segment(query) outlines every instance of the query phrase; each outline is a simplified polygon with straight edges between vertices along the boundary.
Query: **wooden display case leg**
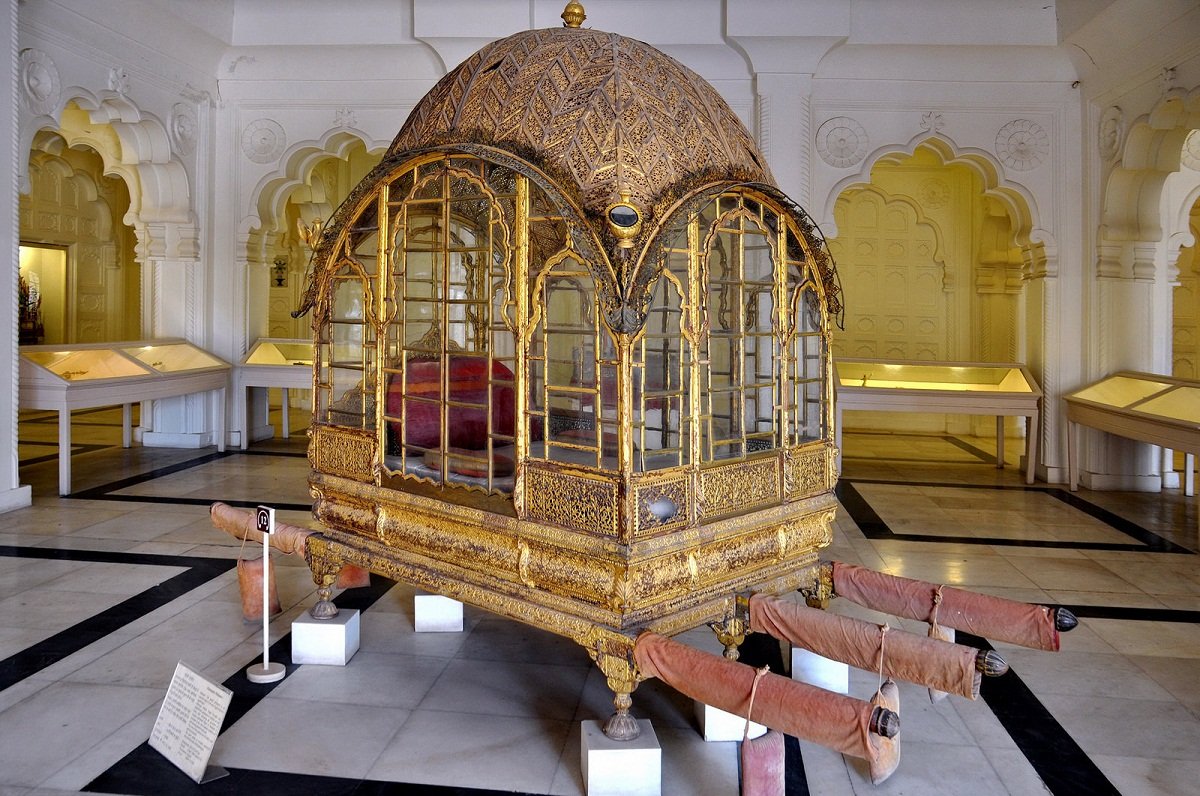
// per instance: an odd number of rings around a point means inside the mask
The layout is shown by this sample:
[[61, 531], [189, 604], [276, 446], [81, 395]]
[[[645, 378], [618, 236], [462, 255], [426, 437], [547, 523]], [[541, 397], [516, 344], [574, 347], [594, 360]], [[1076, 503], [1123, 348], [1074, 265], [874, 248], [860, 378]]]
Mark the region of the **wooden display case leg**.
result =
[[1004, 421], [1005, 419], [1003, 415], [996, 416], [996, 428], [997, 432], [996, 447], [996, 463], [997, 469], [1004, 469], [1004, 438], [1005, 426]]
[[1038, 449], [1040, 438], [1040, 413], [1034, 412], [1033, 414], [1026, 416], [1026, 484], [1033, 484], [1035, 479]]
[[71, 410], [65, 407], [59, 410], [59, 495], [70, 495], [71, 487]]

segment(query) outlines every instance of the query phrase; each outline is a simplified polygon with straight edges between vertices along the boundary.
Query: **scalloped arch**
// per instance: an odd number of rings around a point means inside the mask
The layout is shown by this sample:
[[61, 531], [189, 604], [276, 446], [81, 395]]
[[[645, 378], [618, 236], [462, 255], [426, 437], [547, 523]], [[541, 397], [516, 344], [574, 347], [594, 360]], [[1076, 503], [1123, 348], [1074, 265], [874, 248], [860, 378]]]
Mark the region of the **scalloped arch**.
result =
[[[1168, 93], [1150, 112], [1133, 123], [1124, 143], [1121, 159], [1111, 172], [1105, 184], [1102, 218], [1102, 238], [1107, 241], [1158, 241], [1178, 231], [1179, 208], [1162, 208], [1163, 189], [1169, 176], [1180, 170], [1182, 152], [1188, 136], [1193, 130], [1200, 129], [1200, 87], [1188, 92], [1176, 89]], [[1164, 217], [1172, 228], [1163, 230]]]
[[871, 171], [876, 164], [899, 155], [913, 155], [921, 146], [935, 153], [944, 165], [960, 164], [969, 167], [979, 175], [983, 183], [985, 195], [998, 201], [1006, 210], [1012, 222], [1016, 245], [1023, 247], [1032, 242], [1044, 242], [1049, 235], [1037, 225], [1038, 214], [1036, 202], [1031, 192], [1022, 184], [1005, 178], [1002, 166], [992, 153], [981, 149], [957, 146], [949, 137], [939, 133], [930, 135], [923, 133], [903, 145], [887, 144], [876, 149], [865, 158], [858, 174], [849, 176], [834, 185], [826, 200], [823, 226], [827, 224], [827, 236], [832, 237], [838, 235], [833, 216], [834, 206], [839, 196], [849, 188], [865, 188], [871, 185]]
[[[280, 168], [262, 177], [252, 192], [250, 215], [244, 220], [245, 232], [256, 230], [264, 234], [283, 232], [287, 228], [286, 204], [295, 191], [308, 189], [313, 170], [320, 164], [330, 159], [347, 160], [352, 149], [361, 144], [368, 153], [382, 155], [391, 141], [377, 141], [365, 133], [355, 129], [339, 128], [328, 132], [318, 140], [301, 141], [291, 146], [280, 160]], [[307, 201], [320, 205], [328, 203], [325, 196], [310, 196]], [[330, 213], [336, 208], [328, 207]]]
[[[174, 158], [165, 126], [154, 116], [142, 112], [128, 97], [109, 91], [96, 94], [79, 87], [71, 87], [63, 91], [63, 100], [53, 115], [41, 115], [22, 120], [20, 142], [23, 152], [30, 151], [38, 134], [47, 131], [59, 134], [69, 146], [84, 144], [96, 150], [102, 157], [105, 174], [119, 176], [129, 188], [130, 210], [126, 223], [191, 223], [193, 219], [189, 181], [182, 163]], [[28, 190], [28, 161], [22, 158], [20, 178], [23, 192]]]

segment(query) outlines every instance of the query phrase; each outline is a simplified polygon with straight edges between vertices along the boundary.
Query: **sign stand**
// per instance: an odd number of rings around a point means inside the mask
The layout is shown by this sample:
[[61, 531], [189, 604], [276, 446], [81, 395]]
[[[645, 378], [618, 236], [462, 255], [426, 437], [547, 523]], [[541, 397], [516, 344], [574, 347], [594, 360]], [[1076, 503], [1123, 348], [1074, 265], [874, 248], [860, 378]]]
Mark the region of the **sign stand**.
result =
[[272, 683], [283, 679], [286, 673], [285, 667], [279, 662], [272, 663], [269, 659], [270, 577], [270, 535], [274, 532], [275, 526], [274, 509], [260, 505], [256, 510], [256, 529], [262, 533], [263, 549], [263, 615], [262, 619], [263, 655], [262, 664], [251, 664], [246, 671], [247, 678], [254, 683]]

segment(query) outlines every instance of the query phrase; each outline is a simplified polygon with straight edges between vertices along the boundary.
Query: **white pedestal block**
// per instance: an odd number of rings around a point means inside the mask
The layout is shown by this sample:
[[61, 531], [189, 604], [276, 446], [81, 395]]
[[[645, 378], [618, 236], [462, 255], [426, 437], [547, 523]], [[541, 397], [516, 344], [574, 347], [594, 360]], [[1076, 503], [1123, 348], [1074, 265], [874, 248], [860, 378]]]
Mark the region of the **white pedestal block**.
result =
[[614, 741], [605, 736], [600, 721], [589, 720], [581, 722], [581, 767], [587, 796], [661, 796], [661, 764], [662, 750], [649, 720], [639, 720], [641, 735], [632, 741]]
[[842, 694], [848, 694], [849, 686], [849, 665], [829, 659], [804, 649], [793, 647], [791, 655], [791, 675], [792, 679]]
[[416, 632], [460, 632], [464, 630], [463, 607], [461, 602], [439, 595], [417, 593], [414, 598], [414, 624]]
[[[700, 732], [706, 742], [741, 741], [745, 730], [746, 720], [742, 717], [714, 707], [694, 699], [695, 714], [699, 724]], [[749, 735], [750, 739], [759, 737], [767, 731], [767, 727], [751, 721]]]
[[298, 664], [312, 664], [345, 665], [359, 649], [360, 639], [359, 611], [342, 609], [336, 617], [324, 620], [313, 619], [306, 611], [292, 623], [291, 635], [292, 645], [292, 662]]

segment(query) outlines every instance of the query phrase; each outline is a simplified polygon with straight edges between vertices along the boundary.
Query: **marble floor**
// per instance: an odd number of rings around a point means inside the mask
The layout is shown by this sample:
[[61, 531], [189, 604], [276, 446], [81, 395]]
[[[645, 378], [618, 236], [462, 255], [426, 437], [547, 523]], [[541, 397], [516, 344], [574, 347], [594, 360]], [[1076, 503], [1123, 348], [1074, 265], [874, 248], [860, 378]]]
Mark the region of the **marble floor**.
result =
[[[281, 521], [309, 525], [304, 433], [237, 451], [120, 448], [119, 409], [76, 412], [73, 495], [58, 498], [54, 414], [21, 415], [21, 482], [33, 485], [34, 506], [0, 516], [0, 796], [47, 793], [580, 794], [579, 722], [608, 715], [611, 696], [583, 650], [562, 639], [467, 607], [463, 633], [419, 635], [413, 631], [413, 590], [381, 579], [338, 595], [339, 605], [361, 609], [362, 647], [346, 667], [290, 664], [290, 625], [316, 598], [303, 562], [275, 557], [283, 613], [271, 621], [271, 659], [287, 663], [288, 676], [276, 685], [252, 685], [243, 671], [262, 656], [261, 624], [243, 622], [234, 563], [240, 546], [208, 521], [210, 502], [276, 505]], [[1170, 794], [1195, 793], [1200, 777], [1200, 573], [1197, 563], [1197, 499], [1178, 494], [1074, 493], [1040, 483], [1027, 488], [1014, 465], [997, 470], [990, 439], [847, 432], [835, 539], [824, 557], [1011, 598], [1069, 606], [1081, 619], [1056, 655], [992, 643], [1011, 664], [1011, 673], [988, 681], [976, 702], [953, 697], [932, 705], [923, 688], [901, 686], [902, 758], [898, 772], [880, 787], [871, 786], [864, 764], [803, 741], [787, 741], [788, 794]], [[728, 796], [739, 791], [738, 744], [701, 740], [690, 701], [652, 679], [634, 693], [634, 714], [651, 720], [663, 750], [663, 794]], [[211, 762], [227, 769], [230, 776], [198, 787], [145, 743], [179, 660], [234, 692]], [[867, 699], [876, 687], [876, 674], [851, 670], [850, 694]], [[883, 617], [837, 599], [830, 610], [883, 622]], [[717, 651], [707, 630], [685, 634], [687, 642]], [[754, 654], [787, 658], [759, 643]]]

